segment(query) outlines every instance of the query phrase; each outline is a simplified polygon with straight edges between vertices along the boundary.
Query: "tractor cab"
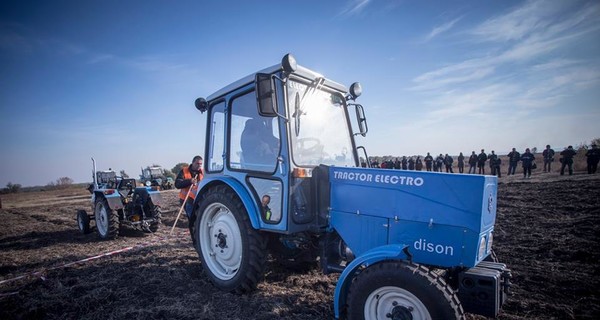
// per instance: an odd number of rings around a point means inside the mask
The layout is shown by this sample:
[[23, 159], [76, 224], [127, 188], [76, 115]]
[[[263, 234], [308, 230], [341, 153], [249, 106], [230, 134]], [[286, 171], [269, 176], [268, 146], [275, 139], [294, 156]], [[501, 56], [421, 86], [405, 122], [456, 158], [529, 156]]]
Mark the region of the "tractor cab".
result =
[[131, 178], [126, 178], [128, 179], [121, 179], [118, 184], [117, 189], [122, 198], [126, 198], [130, 196], [134, 191], [136, 188], [136, 180]]
[[97, 171], [96, 174], [96, 181], [100, 189], [111, 189], [116, 188], [118, 183], [118, 179], [116, 173], [116, 172], [112, 171]]
[[[207, 122], [205, 164], [205, 175], [201, 188], [209, 188], [215, 184], [226, 183], [255, 210], [249, 213], [255, 228], [287, 233], [325, 227], [324, 223], [319, 223], [314, 209], [315, 195], [310, 180], [314, 168], [321, 164], [338, 167], [357, 167], [359, 157], [353, 135], [366, 133], [366, 122], [362, 106], [351, 102], [360, 95], [360, 84], [352, 84], [349, 94], [345, 86], [327, 79], [317, 73], [297, 65], [292, 55], [286, 55], [280, 64], [244, 78], [224, 88], [205, 99], [197, 98], [196, 107], [203, 112], [207, 112]], [[353, 132], [350, 114], [357, 114], [358, 130]]]
[[150, 167], [150, 166], [143, 169], [142, 170], [142, 174], [140, 177], [141, 183], [147, 186], [161, 186], [163, 183], [164, 177], [164, 173], [162, 167], [158, 166], [154, 166]]

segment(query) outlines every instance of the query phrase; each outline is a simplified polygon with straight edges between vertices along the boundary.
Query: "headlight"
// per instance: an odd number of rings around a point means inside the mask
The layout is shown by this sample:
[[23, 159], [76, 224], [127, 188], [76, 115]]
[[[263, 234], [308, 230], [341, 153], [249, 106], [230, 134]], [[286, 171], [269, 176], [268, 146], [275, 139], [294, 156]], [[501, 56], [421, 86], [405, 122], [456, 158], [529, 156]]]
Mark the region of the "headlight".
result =
[[487, 253], [490, 253], [492, 249], [493, 239], [493, 232], [490, 232], [489, 236], [488, 237]]
[[477, 260], [482, 259], [482, 258], [486, 252], [486, 238], [485, 236], [481, 238], [479, 245], [478, 254], [477, 258], [479, 259]]
[[350, 93], [353, 100], [354, 100], [359, 97], [362, 93], [362, 87], [360, 83], [356, 82], [352, 84], [350, 88]]
[[151, 187], [151, 181], [147, 181], [146, 180], [145, 185], [149, 187], [150, 185]]

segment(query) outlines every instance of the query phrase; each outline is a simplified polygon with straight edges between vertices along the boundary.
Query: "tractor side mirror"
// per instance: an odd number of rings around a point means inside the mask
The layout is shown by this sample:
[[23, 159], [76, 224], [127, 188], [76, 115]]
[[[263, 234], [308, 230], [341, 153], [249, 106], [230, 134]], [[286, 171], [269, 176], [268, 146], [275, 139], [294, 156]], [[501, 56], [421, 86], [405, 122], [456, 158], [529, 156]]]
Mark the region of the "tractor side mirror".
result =
[[256, 95], [259, 112], [261, 116], [269, 117], [273, 117], [277, 116], [277, 100], [275, 94], [275, 86], [273, 78], [270, 74], [258, 73], [257, 72], [255, 82], [256, 80]]
[[352, 104], [355, 108], [357, 121], [359, 132], [354, 135], [359, 134], [363, 136], [364, 137], [368, 131], [368, 127], [366, 118], [363, 106], [359, 104]]

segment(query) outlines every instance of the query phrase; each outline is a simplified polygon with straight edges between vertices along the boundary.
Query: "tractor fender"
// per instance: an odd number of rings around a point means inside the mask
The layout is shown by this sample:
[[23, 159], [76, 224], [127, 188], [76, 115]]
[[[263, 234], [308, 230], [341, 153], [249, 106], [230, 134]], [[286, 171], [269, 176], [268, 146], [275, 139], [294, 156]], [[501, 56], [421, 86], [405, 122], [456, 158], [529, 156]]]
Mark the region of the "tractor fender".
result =
[[248, 213], [251, 224], [253, 228], [258, 230], [260, 227], [260, 210], [256, 202], [244, 186], [234, 178], [227, 176], [216, 177], [206, 178], [201, 181], [198, 188], [198, 192], [195, 199], [194, 207], [196, 207], [198, 202], [201, 197], [199, 195], [213, 186], [220, 184], [224, 184], [231, 188], [238, 196], [241, 200]]
[[150, 198], [152, 202], [155, 206], [161, 206], [162, 202], [162, 197], [159, 191], [152, 189], [152, 187], [137, 187], [134, 192], [137, 194], [142, 194], [147, 193]]
[[120, 194], [117, 192], [111, 193], [109, 194], [100, 192], [96, 192], [96, 195], [95, 200], [99, 199], [104, 198], [107, 200], [108, 205], [111, 210], [116, 210], [123, 209], [123, 203], [122, 203]]
[[149, 193], [152, 203], [156, 206], [161, 206], [162, 204], [162, 197], [159, 191], [151, 191], [147, 192]]
[[358, 271], [361, 266], [367, 267], [384, 260], [409, 260], [410, 258], [404, 250], [409, 246], [402, 244], [392, 244], [378, 247], [369, 250], [360, 256], [356, 257], [344, 270], [340, 276], [336, 285], [334, 297], [334, 310], [336, 319], [340, 318], [340, 313], [345, 305], [349, 287]]

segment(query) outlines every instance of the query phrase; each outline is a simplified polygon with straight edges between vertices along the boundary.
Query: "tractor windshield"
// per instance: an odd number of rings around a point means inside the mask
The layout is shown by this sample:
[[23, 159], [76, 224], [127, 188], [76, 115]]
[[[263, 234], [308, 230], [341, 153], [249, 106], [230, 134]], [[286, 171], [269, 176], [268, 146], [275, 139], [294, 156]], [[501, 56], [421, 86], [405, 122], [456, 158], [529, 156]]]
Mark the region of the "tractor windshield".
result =
[[150, 174], [154, 177], [156, 177], [162, 175], [162, 169], [158, 168], [151, 168], [150, 170]]
[[319, 79], [310, 85], [291, 80], [287, 84], [289, 115], [290, 113], [292, 151], [294, 163], [299, 166], [315, 166], [321, 164], [340, 166], [354, 166], [352, 147], [346, 114], [344, 98], [340, 93], [330, 92], [320, 89], [323, 79]]

